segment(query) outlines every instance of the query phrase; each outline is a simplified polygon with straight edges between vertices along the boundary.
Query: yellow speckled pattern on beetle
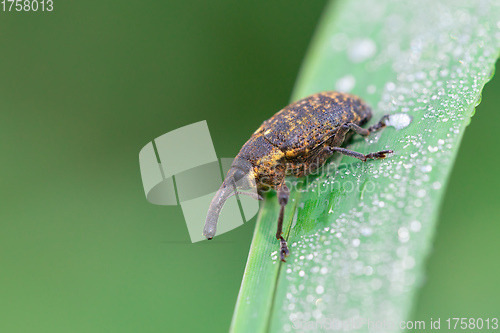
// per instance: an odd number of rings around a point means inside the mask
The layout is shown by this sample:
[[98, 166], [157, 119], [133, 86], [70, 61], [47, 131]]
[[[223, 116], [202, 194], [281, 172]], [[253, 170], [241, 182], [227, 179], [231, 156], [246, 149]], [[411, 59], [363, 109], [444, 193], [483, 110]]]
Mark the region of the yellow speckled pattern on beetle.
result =
[[[259, 127], [254, 133], [248, 142], [244, 145], [237, 158], [246, 158], [254, 162], [256, 174], [264, 176], [268, 181], [266, 185], [278, 185], [283, 181], [283, 177], [269, 176], [269, 168], [275, 168], [277, 163], [283, 159], [287, 160], [286, 170], [291, 174], [299, 177], [306, 176], [308, 172], [301, 172], [304, 168], [303, 164], [318, 158], [323, 160], [318, 167], [330, 156], [322, 156], [321, 152], [310, 154], [310, 152], [329, 143], [328, 140], [334, 137], [339, 126], [349, 122], [361, 126], [370, 120], [372, 113], [370, 107], [358, 97], [350, 94], [335, 92], [322, 92], [310, 96], [293, 103], [278, 112]], [[264, 158], [252, 159], [253, 156], [263, 156], [259, 154], [251, 154], [250, 150], [268, 149], [273, 154]], [[260, 141], [264, 146], [258, 146], [254, 144], [257, 137], [262, 137], [268, 142]], [[314, 171], [314, 167], [306, 167], [310, 171]]]
[[280, 148], [285, 152], [292, 151], [297, 154], [307, 149], [313, 149], [320, 142], [324, 141], [333, 135], [335, 130], [341, 123], [352, 122], [361, 126], [370, 119], [372, 113], [370, 107], [358, 97], [350, 94], [334, 92], [324, 92], [315, 94], [291, 104], [278, 112], [272, 117], [261, 125], [254, 135], [261, 133], [272, 143]]
[[[212, 201], [207, 216], [203, 233], [210, 240], [215, 234], [219, 214], [226, 200], [234, 194], [246, 194], [257, 197], [267, 188], [276, 188], [280, 209], [276, 237], [280, 242], [280, 258], [283, 262], [289, 253], [286, 241], [282, 235], [282, 229], [284, 210], [289, 198], [289, 190], [285, 182], [285, 175], [300, 177], [306, 176], [323, 165], [335, 151], [362, 160], [385, 158], [393, 150], [386, 150], [367, 154], [363, 154], [340, 147], [354, 132], [364, 136], [385, 126], [385, 115], [379, 123], [367, 129], [360, 127], [370, 120], [372, 112], [369, 106], [359, 97], [345, 93], [333, 92], [322, 92], [310, 96], [293, 103], [278, 112], [260, 126], [243, 146], [234, 161], [222, 185]], [[240, 182], [245, 177], [253, 182], [258, 194], [254, 195], [237, 190], [249, 188], [239, 184], [247, 184], [252, 182]]]

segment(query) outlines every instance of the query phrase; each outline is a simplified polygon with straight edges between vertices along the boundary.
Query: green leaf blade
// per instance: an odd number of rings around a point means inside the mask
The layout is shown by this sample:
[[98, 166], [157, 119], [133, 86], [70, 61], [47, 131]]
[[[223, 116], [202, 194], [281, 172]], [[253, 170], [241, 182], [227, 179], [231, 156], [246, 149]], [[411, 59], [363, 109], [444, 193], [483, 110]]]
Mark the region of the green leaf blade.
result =
[[[288, 240], [292, 254], [284, 264], [275, 263], [269, 256], [279, 247], [274, 237], [278, 208], [276, 203], [265, 206], [257, 224], [251, 251], [233, 320], [232, 331], [239, 332], [323, 331], [333, 325], [347, 330], [346, 325], [361, 325], [357, 331], [369, 331], [368, 323], [384, 322], [394, 324], [379, 331], [399, 331], [399, 323], [407, 318], [423, 276], [424, 263], [431, 246], [441, 200], [464, 131], [479, 102], [482, 88], [491, 77], [500, 48], [500, 34], [496, 21], [500, 14], [499, 4], [489, 2], [471, 3], [463, 1], [428, 1], [413, 3], [386, 0], [373, 2], [357, 0], [328, 7], [305, 62], [295, 89], [293, 101], [318, 91], [333, 90], [347, 90], [362, 97], [373, 106], [374, 116], [370, 124], [375, 123], [384, 114], [406, 113], [414, 119], [409, 126], [400, 130], [389, 127], [365, 139], [356, 138], [348, 145], [349, 149], [365, 153], [393, 148], [395, 154], [384, 160], [361, 163], [355, 159], [338, 156], [323, 168], [319, 175], [303, 180], [290, 179], [293, 196], [286, 215], [285, 230], [289, 230]], [[270, 271], [274, 274], [260, 284], [250, 282], [247, 276], [256, 276]], [[242, 295], [247, 295], [248, 306], [242, 307]], [[247, 290], [253, 290], [255, 298], [250, 297]]]

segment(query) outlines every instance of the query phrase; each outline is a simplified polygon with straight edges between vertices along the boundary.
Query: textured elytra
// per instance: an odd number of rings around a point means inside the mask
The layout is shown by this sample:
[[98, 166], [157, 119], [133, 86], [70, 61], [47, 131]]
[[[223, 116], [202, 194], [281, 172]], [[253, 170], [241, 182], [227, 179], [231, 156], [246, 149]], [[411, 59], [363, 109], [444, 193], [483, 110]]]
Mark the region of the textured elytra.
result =
[[327, 92], [317, 93], [293, 103], [281, 110], [268, 120], [263, 123], [255, 133], [256, 135], [261, 134], [270, 142], [278, 147], [288, 156], [297, 155], [313, 149], [333, 136], [340, 125], [350, 122], [361, 126], [371, 118], [372, 113], [370, 108], [363, 100], [356, 96], [345, 93], [335, 92]]

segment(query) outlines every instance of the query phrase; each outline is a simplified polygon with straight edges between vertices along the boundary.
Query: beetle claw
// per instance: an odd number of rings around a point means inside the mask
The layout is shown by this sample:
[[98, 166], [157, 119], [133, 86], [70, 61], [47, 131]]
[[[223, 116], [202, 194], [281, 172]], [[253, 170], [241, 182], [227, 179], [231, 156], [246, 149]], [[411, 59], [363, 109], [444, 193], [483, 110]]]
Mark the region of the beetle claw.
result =
[[371, 153], [365, 156], [366, 159], [383, 159], [387, 157], [387, 154], [389, 154], [393, 153], [393, 150], [383, 150], [385, 151], [374, 152], [376, 153]]
[[282, 262], [286, 262], [285, 257], [287, 257], [290, 253], [286, 242], [284, 238], [281, 235], [280, 240], [280, 259]]

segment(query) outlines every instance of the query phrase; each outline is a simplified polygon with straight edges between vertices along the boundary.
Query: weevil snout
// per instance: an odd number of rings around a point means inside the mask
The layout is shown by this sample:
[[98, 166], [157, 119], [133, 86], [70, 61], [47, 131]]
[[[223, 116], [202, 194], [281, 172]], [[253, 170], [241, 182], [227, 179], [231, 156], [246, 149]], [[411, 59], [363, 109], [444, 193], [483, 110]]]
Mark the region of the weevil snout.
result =
[[[257, 189], [254, 175], [252, 169], [248, 166], [248, 162], [243, 163], [239, 162], [234, 162], [223, 183], [215, 195], [211, 202], [207, 215], [203, 232], [203, 235], [209, 240], [214, 237], [217, 229], [217, 225], [221, 211], [227, 200], [232, 196], [236, 194], [242, 194], [249, 195], [256, 198], [260, 198], [257, 193]], [[251, 192], [241, 192], [237, 190], [245, 190], [243, 191], [251, 190]]]
[[224, 182], [212, 200], [208, 211], [203, 232], [203, 234], [206, 238], [210, 240], [215, 236], [217, 225], [220, 213], [224, 205], [227, 200], [235, 191], [233, 186], [225, 181]]

